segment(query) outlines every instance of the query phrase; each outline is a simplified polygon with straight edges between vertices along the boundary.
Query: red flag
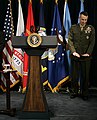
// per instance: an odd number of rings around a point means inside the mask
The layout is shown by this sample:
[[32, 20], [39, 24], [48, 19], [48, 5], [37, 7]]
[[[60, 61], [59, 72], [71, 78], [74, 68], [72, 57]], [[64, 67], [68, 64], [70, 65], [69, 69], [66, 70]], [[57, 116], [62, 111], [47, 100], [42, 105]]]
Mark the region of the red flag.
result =
[[[28, 36], [35, 31], [34, 22], [33, 12], [32, 7], [32, 2], [33, 1], [29, 0], [28, 9], [27, 23], [26, 26], [25, 36]], [[27, 54], [24, 52], [24, 61], [23, 74], [23, 92], [25, 92], [27, 84], [28, 76], [28, 59], [29, 59]]]

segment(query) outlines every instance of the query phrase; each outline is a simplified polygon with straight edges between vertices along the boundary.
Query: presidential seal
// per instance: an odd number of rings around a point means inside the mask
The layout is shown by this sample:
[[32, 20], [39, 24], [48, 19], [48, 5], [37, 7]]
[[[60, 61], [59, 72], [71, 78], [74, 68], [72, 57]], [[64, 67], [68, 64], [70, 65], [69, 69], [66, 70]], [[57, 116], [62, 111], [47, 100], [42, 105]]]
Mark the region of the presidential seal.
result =
[[32, 34], [28, 36], [27, 41], [28, 45], [32, 47], [37, 47], [42, 43], [42, 39], [40, 35], [36, 33], [32, 33]]

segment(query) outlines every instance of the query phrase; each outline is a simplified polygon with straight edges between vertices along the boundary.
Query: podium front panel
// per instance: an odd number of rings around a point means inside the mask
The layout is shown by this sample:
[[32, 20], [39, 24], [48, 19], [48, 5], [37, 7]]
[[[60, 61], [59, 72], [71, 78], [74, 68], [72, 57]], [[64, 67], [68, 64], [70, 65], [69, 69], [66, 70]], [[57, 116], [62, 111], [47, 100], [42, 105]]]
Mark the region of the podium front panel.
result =
[[[36, 48], [53, 48], [57, 47], [57, 36], [42, 36], [42, 42], [40, 46]], [[27, 41], [27, 37], [25, 36], [13, 36], [12, 39], [12, 46], [15, 48], [32, 48], [28, 45]]]

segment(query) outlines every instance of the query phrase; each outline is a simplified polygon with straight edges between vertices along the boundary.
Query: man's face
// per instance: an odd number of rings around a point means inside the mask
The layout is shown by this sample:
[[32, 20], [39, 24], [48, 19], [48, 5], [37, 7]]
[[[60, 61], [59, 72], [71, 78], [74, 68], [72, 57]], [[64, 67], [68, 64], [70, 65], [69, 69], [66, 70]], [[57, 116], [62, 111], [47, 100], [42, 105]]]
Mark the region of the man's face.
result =
[[85, 26], [87, 22], [88, 18], [89, 17], [82, 14], [80, 16], [80, 24], [83, 26]]

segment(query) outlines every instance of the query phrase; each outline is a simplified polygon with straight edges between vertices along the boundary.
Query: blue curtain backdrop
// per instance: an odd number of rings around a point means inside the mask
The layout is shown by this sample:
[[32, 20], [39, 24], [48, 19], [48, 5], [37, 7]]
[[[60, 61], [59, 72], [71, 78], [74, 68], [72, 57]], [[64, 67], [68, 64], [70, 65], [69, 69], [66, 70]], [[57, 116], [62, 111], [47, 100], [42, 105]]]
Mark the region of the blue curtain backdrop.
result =
[[[96, 33], [96, 40], [97, 38], [97, 1], [95, 0], [84, 0], [84, 8], [89, 14], [89, 18], [88, 23], [91, 24], [95, 27]], [[44, 2], [44, 9], [45, 13], [44, 14], [45, 18], [45, 22], [47, 33], [47, 35], [50, 35], [51, 33], [51, 29], [53, 16], [53, 12], [54, 8], [55, 0], [43, 0]], [[70, 12], [72, 24], [74, 24], [78, 22], [78, 18], [80, 7], [80, 0], [68, 0], [68, 4]], [[95, 47], [93, 53], [93, 58], [92, 62], [91, 67], [90, 82], [92, 86], [97, 86], [97, 76], [96, 72], [97, 68], [97, 53], [96, 46], [97, 48], [97, 43], [96, 41]], [[3, 25], [6, 12], [7, 2], [9, 1], [5, 0], [0, 0], [0, 30], [3, 30]], [[39, 5], [40, 0], [32, 0], [33, 2], [33, 8], [35, 23], [36, 28], [39, 24], [38, 21], [39, 23]], [[18, 12], [18, 0], [12, 0], [12, 10], [13, 14], [14, 28], [16, 32], [17, 21], [18, 15], [17, 16]], [[23, 10], [24, 19], [25, 25], [26, 23], [27, 13], [28, 1], [30, 0], [21, 0], [21, 2]], [[64, 6], [65, 0], [60, 0], [58, 1], [59, 13], [60, 13], [61, 23], [63, 23], [63, 16]]]

